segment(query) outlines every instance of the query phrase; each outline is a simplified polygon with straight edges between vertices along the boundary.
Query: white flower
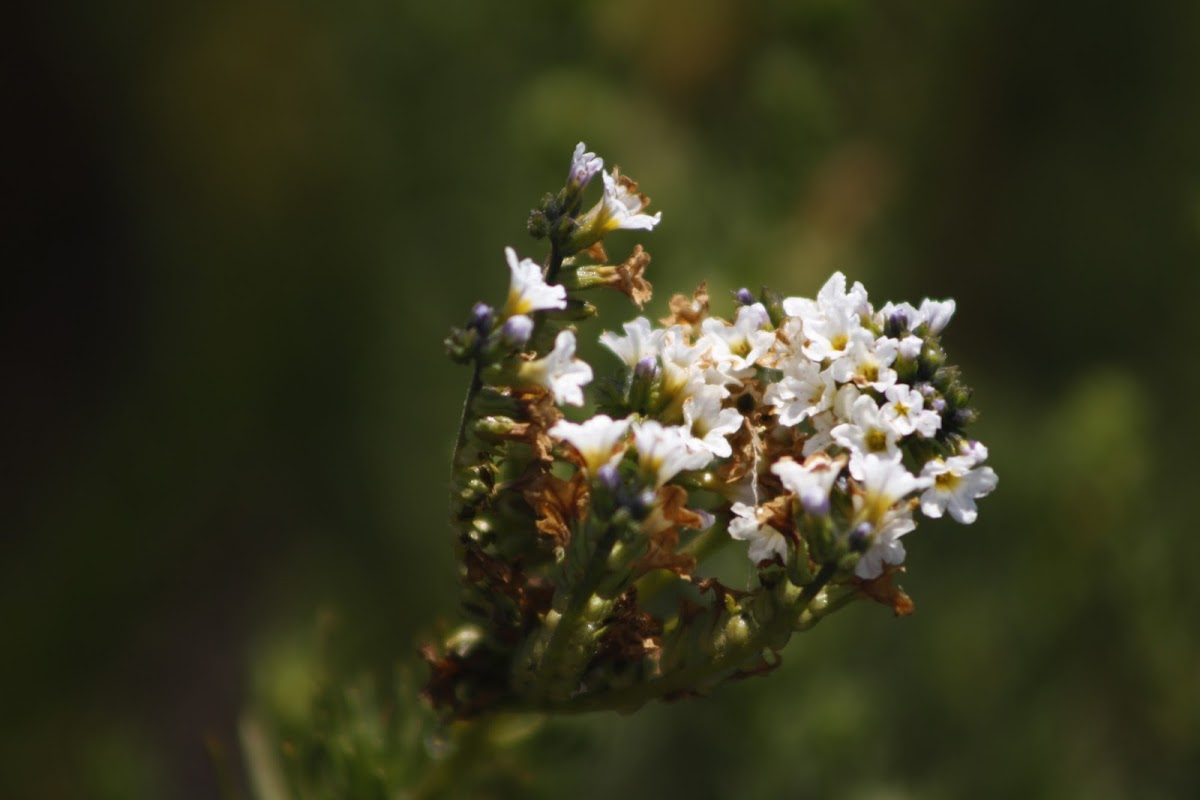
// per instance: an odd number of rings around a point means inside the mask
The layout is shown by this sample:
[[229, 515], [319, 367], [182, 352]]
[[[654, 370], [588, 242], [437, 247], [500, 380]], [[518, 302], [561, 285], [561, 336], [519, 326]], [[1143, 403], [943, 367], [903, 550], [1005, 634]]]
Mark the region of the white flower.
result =
[[768, 386], [764, 394], [764, 401], [775, 406], [780, 424], [791, 427], [832, 407], [836, 389], [834, 381], [828, 370], [822, 371], [815, 362], [806, 359], [798, 361], [787, 362], [783, 369], [784, 377]]
[[757, 516], [757, 510], [754, 506], [738, 502], [730, 507], [736, 517], [728, 524], [728, 531], [731, 537], [737, 540], [750, 542], [748, 554], [752, 562], [756, 564], [778, 555], [780, 559], [786, 562], [788, 549], [786, 537], [777, 529], [760, 521]]
[[950, 320], [956, 309], [956, 304], [954, 300], [937, 301], [926, 298], [922, 303], [919, 312], [923, 322], [927, 323], [931, 332], [938, 333], [943, 330]]
[[775, 333], [764, 329], [770, 326], [770, 316], [761, 302], [739, 308], [734, 324], [730, 325], [720, 320], [711, 318], [704, 320], [702, 324], [703, 337], [712, 344], [712, 357], [716, 361], [718, 369], [731, 382], [740, 383], [741, 379], [752, 376], [756, 361], [767, 353], [776, 339]]
[[859, 475], [854, 475], [861, 491], [854, 496], [855, 519], [859, 522], [866, 521], [879, 526], [893, 506], [915, 491], [927, 488], [933, 484], [933, 478], [927, 476], [915, 477], [904, 467], [898, 453], [892, 457], [883, 457], [873, 454], [862, 456]]
[[960, 455], [968, 456], [974, 459], [974, 464], [978, 465], [987, 460], [989, 453], [988, 448], [982, 443], [976, 440], [967, 440], [960, 443]]
[[679, 426], [664, 426], [653, 419], [634, 424], [633, 431], [640, 466], [644, 474], [654, 477], [656, 486], [662, 486], [682, 471], [703, 469], [712, 459], [712, 454], [706, 449], [693, 446], [691, 437]]
[[862, 315], [871, 313], [865, 288], [857, 281], [850, 291], [846, 291], [846, 279], [842, 273], [836, 271], [821, 289], [815, 301], [804, 298], [786, 298], [782, 303], [785, 314], [802, 319], [805, 340], [802, 350], [809, 358], [819, 362], [827, 358], [836, 359], [844, 353], [854, 333], [862, 328]]
[[590, 475], [595, 476], [602, 466], [618, 462], [625, 451], [625, 440], [631, 423], [630, 419], [614, 420], [606, 415], [597, 415], [580, 424], [573, 423], [565, 420], [559, 421], [547, 431], [552, 438], [569, 442], [583, 458]]
[[743, 426], [744, 418], [736, 408], [722, 408], [722, 399], [729, 393], [717, 386], [702, 386], [697, 392], [686, 399], [683, 404], [683, 413], [686, 425], [690, 430], [694, 442], [706, 449], [715, 457], [726, 458], [732, 454], [732, 448], [726, 437], [735, 433]]
[[598, 238], [609, 232], [620, 229], [652, 230], [661, 221], [661, 211], [652, 216], [641, 213], [650, 201], [645, 196], [637, 192], [637, 184], [622, 175], [617, 177], [605, 171], [602, 175], [604, 186], [604, 194], [600, 202], [579, 220], [580, 227]]
[[830, 494], [833, 485], [846, 463], [845, 457], [830, 458], [826, 453], [819, 453], [809, 456], [801, 465], [788, 457], [782, 458], [771, 466], [771, 472], [779, 477], [785, 489], [796, 496], [807, 511], [814, 514], [827, 512]]
[[603, 159], [598, 157], [592, 152], [586, 152], [586, 147], [583, 142], [579, 142], [574, 151], [568, 177], [568, 183], [576, 185], [581, 189], [586, 186], [591, 180], [603, 167]]
[[559, 285], [549, 285], [544, 282], [541, 268], [529, 258], [519, 260], [514, 249], [508, 246], [505, 251], [511, 274], [510, 288], [503, 312], [504, 316], [525, 315], [537, 310], [566, 309], [566, 288]]
[[583, 405], [584, 400], [581, 386], [592, 381], [593, 373], [591, 366], [585, 362], [574, 358], [576, 342], [573, 332], [569, 330], [562, 330], [556, 338], [553, 350], [542, 359], [522, 363], [519, 368], [519, 377], [527, 383], [543, 386], [551, 391], [557, 404]]
[[892, 458], [883, 458], [871, 453], [861, 458], [861, 477], [857, 478], [860, 489], [853, 496], [854, 521], [857, 526], [870, 527], [870, 544], [856, 565], [855, 572], [860, 578], [871, 579], [880, 576], [884, 564], [900, 564], [906, 555], [899, 538], [916, 528], [908, 505], [896, 506], [912, 493], [931, 485], [932, 478], [913, 476], [903, 465], [898, 454]]
[[850, 420], [833, 428], [830, 434], [837, 443], [851, 451], [851, 473], [856, 479], [861, 479], [861, 456], [869, 454], [884, 454], [890, 457], [899, 455], [897, 441], [900, 435], [897, 429], [885, 418], [873, 397], [863, 394], [855, 400], [850, 413]]
[[625, 362], [631, 370], [646, 356], [657, 358], [666, 331], [664, 329], [652, 330], [650, 321], [644, 317], [639, 317], [623, 324], [626, 335], [623, 337], [607, 331], [600, 334], [599, 341]]
[[835, 393], [831, 409], [812, 416], [811, 421], [815, 432], [804, 441], [803, 453], [806, 457], [835, 444], [831, 431], [845, 420], [850, 419], [853, 406], [861, 396], [861, 392], [852, 384], [844, 384]]
[[831, 434], [832, 429], [840, 423], [832, 412], [827, 411], [810, 417], [815, 432], [804, 440], [802, 452], [806, 457], [823, 450], [835, 444]]
[[915, 432], [922, 437], [927, 438], [934, 436], [941, 424], [941, 417], [935, 412], [923, 409], [923, 397], [919, 392], [904, 384], [895, 384], [887, 389], [885, 394], [888, 401], [881, 409], [881, 418], [902, 436], [906, 436]]
[[897, 352], [900, 357], [910, 360], [914, 360], [918, 358], [924, 345], [924, 340], [919, 337], [910, 334], [899, 341], [897, 348]]
[[962, 524], [972, 524], [977, 518], [976, 499], [989, 494], [997, 485], [998, 477], [990, 466], [977, 466], [982, 459], [979, 454], [986, 458], [986, 448], [979, 445], [966, 454], [945, 459], [933, 459], [926, 463], [922, 471], [922, 476], [930, 479], [933, 484], [921, 495], [921, 510], [927, 517], [940, 518], [947, 509], [953, 519]]
[[861, 388], [869, 386], [882, 393], [897, 380], [897, 373], [890, 367], [896, 356], [896, 341], [885, 337], [876, 339], [864, 328], [852, 335], [850, 343], [842, 355], [835, 360], [830, 368], [833, 378], [840, 383], [852, 382]]
[[915, 529], [916, 525], [907, 509], [890, 511], [872, 533], [871, 543], [855, 565], [855, 574], [862, 579], [869, 580], [879, 577], [885, 564], [896, 565], [903, 563], [907, 553], [900, 538]]
[[690, 344], [686, 332], [682, 326], [673, 326], [665, 330], [661, 343], [661, 352], [663, 372], [661, 391], [667, 397], [685, 396], [694, 393], [705, 381], [705, 372], [711, 364], [709, 353], [712, 346], [710, 341], [703, 340], [695, 345]]

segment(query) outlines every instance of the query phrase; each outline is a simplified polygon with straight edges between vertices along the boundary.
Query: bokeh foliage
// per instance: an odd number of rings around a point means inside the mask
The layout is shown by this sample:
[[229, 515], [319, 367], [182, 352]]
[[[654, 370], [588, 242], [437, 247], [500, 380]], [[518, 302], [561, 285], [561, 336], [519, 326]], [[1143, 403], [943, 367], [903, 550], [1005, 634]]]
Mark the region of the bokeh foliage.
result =
[[973, 528], [926, 523], [908, 548], [916, 616], [900, 621], [865, 605], [798, 639], [776, 674], [727, 689], [707, 701], [653, 707], [635, 715], [557, 721], [533, 743], [526, 766], [547, 796], [842, 797], [1180, 797], [1200, 793], [1200, 590], [1191, 573], [1200, 556], [1190, 505], [1197, 439], [1194, 300], [1200, 283], [1200, 9], [1176, 2], [1110, 3], [658, 0], [284, 3], [280, 0], [166, 4], [116, 0], [20, 10], [9, 55], [19, 156], [5, 209], [14, 233], [7, 260], [19, 275], [3, 316], [8, 436], [0, 599], [9, 616], [0, 795], [49, 797], [212, 797], [218, 782], [203, 741], [230, 752], [256, 676], [310, 639], [318, 611], [339, 617], [338, 670], [389, 674], [454, 608], [455, 584], [442, 497], [465, 374], [442, 359], [440, 339], [476, 299], [501, 296], [505, 243], [539, 257], [522, 232], [526, 210], [562, 181], [571, 147], [580, 139], [637, 177], [665, 219], [646, 242], [660, 314], [668, 296], [708, 277], [717, 302], [740, 284], [811, 294], [835, 268], [864, 281], [878, 300], [954, 296], [960, 309], [944, 341], [973, 383], [1000, 485]]

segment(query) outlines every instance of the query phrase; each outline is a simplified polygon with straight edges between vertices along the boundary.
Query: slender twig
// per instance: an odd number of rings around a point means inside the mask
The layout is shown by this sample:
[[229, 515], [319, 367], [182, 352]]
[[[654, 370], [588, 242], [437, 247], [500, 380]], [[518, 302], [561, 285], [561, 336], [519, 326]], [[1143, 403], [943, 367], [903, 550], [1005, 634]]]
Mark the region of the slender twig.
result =
[[452, 468], [456, 471], [462, 466], [461, 461], [463, 450], [467, 440], [467, 432], [471, 417], [471, 408], [476, 396], [482, 387], [482, 366], [477, 356], [474, 363], [471, 381], [464, 402], [457, 437], [452, 459]]

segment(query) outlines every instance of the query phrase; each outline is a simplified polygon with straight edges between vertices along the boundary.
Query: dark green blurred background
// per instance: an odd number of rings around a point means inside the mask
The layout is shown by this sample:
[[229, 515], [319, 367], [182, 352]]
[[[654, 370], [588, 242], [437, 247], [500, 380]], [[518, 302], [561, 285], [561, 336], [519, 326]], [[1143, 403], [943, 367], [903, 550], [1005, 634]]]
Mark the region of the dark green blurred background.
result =
[[543, 754], [529, 765], [548, 797], [1180, 797], [1200, 795], [1200, 591], [1196, 579], [1197, 342], [1193, 306], [1200, 280], [1200, 12], [1196, 3], [706, 0], [493, 3], [483, 0], [157, 3], [120, 2], [27, 5], [9, 21], [5, 228], [3, 525], [0, 595], [5, 616], [0, 795], [7, 797], [212, 797], [218, 791], [204, 743], [235, 749], [234, 718], [329, 609], [340, 621], [339, 659], [367, 668], [406, 659], [439, 618], [453, 619], [455, 579], [444, 515], [448, 456], [467, 375], [442, 359], [441, 339], [476, 299], [499, 299], [506, 283], [502, 246], [541, 258], [523, 232], [526, 211], [561, 182], [578, 139], [636, 176], [665, 218], [653, 235], [614, 241], [610, 253], [642, 240], [654, 255], [655, 317], [671, 294], [710, 278], [718, 312], [728, 312], [727, 290], [746, 284], [811, 295], [835, 268], [865, 282], [875, 300], [954, 296], [960, 309], [944, 341], [973, 384], [1000, 485], [973, 528], [930, 522], [911, 538], [907, 587], [919, 609], [905, 621], [864, 603], [793, 643], [778, 674], [726, 688], [713, 699], [556, 724], [578, 750]]

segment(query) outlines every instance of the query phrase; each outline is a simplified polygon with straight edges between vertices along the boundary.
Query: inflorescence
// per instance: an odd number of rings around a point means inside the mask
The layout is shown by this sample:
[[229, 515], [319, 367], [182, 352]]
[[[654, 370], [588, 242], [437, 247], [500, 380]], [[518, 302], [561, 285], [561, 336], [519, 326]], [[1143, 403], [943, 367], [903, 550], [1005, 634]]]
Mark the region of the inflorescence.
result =
[[[965, 434], [976, 415], [958, 369], [947, 364], [940, 337], [956, 308], [953, 300], [873, 306], [864, 287], [836, 272], [812, 299], [739, 290], [732, 321], [710, 315], [705, 283], [690, 296], [676, 295], [659, 325], [641, 316], [598, 338], [616, 357], [615, 373], [597, 380], [594, 367], [576, 356], [575, 325], [597, 314], [581, 296], [594, 288], [616, 288], [641, 309], [652, 293], [643, 273], [651, 258], [639, 244], [621, 263], [611, 264], [601, 242], [616, 229], [653, 230], [662, 217], [644, 213], [649, 201], [628, 178], [580, 145], [575, 150], [565, 187], [530, 214], [529, 232], [550, 244], [543, 266], [506, 249], [511, 278], [508, 297], [499, 309], [480, 303], [446, 342], [451, 357], [474, 368], [454, 457], [452, 508], [467, 624], [424, 652], [433, 672], [424, 694], [445, 715], [464, 719], [490, 710], [576, 711], [636, 708], [648, 701], [704, 694], [723, 681], [770, 671], [787, 639], [855, 599], [871, 597], [906, 615], [912, 602], [893, 582], [906, 556], [902, 538], [916, 528], [917, 514], [969, 524], [977, 518], [976, 502], [998, 483], [983, 445]], [[700, 572], [701, 561], [732, 541], [744, 542], [757, 576], [751, 589], [738, 590]], [[565, 418], [562, 406], [582, 407], [593, 384], [597, 412], [579, 423]], [[584, 213], [584, 191], [600, 174], [603, 197]]]

